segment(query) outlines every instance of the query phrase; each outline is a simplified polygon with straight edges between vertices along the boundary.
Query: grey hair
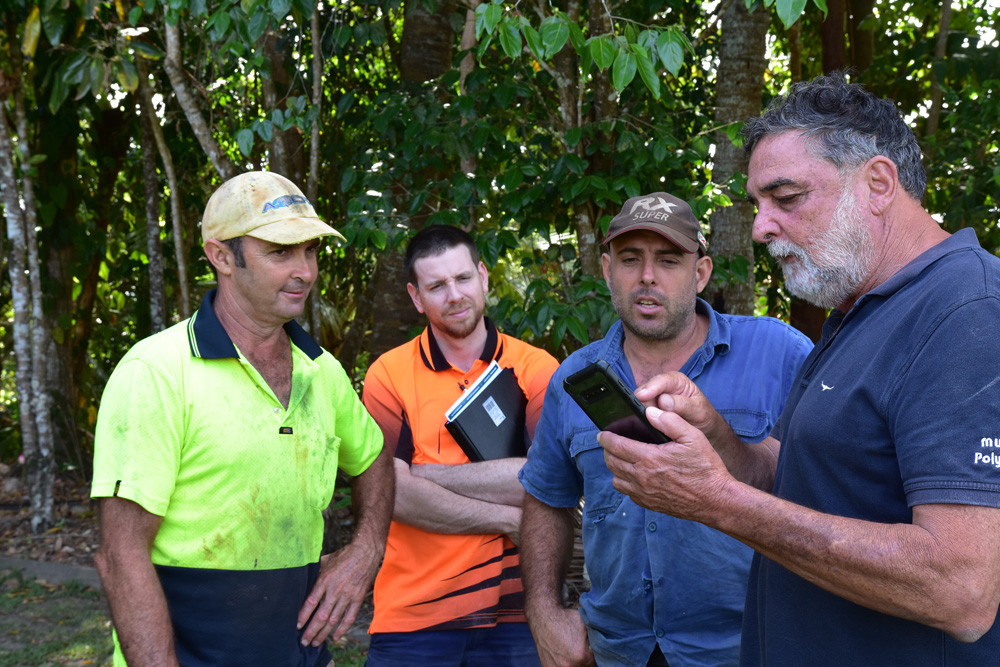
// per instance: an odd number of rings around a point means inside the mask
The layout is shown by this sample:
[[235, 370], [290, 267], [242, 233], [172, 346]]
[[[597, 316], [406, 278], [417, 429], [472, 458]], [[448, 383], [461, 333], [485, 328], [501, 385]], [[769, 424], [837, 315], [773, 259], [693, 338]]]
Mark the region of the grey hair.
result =
[[858, 84], [848, 84], [843, 72], [833, 74], [794, 84], [784, 97], [775, 98], [761, 116], [749, 119], [741, 130], [745, 154], [749, 157], [760, 140], [767, 136], [796, 130], [809, 139], [818, 156], [831, 162], [841, 171], [858, 166], [880, 154], [895, 163], [902, 187], [918, 201], [922, 201], [926, 190], [926, 173], [922, 164], [922, 154], [914, 134], [892, 102], [874, 95]]

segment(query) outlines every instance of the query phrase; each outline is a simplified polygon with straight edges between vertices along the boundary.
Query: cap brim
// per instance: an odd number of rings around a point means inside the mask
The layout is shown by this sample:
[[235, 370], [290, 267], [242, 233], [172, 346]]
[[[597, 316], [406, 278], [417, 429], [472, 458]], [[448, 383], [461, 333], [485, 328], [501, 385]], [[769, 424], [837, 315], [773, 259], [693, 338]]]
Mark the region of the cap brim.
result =
[[342, 241], [346, 241], [345, 237], [332, 227], [317, 218], [289, 218], [255, 228], [245, 234], [269, 242], [284, 245], [293, 245], [326, 236], [334, 236]]
[[671, 234], [671, 230], [666, 229], [662, 226], [638, 224], [634, 224], [606, 236], [603, 241], [603, 245], [608, 245], [610, 241], [625, 233], [642, 230], [655, 232], [665, 238], [686, 253], [693, 253], [697, 252], [700, 246], [697, 242], [694, 242], [678, 233]]

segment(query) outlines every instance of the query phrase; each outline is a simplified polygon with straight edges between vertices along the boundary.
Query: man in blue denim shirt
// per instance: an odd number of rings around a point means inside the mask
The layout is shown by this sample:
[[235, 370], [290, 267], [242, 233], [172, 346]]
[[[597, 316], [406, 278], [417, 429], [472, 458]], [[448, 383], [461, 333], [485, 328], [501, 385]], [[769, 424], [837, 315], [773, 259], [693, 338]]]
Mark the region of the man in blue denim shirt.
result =
[[[813, 346], [805, 336], [775, 319], [719, 314], [696, 296], [711, 277], [712, 261], [689, 205], [668, 194], [658, 193], [629, 199], [609, 227], [602, 265], [619, 317], [606, 336], [569, 356], [552, 378], [534, 440], [520, 478], [528, 493], [523, 510], [521, 555], [528, 618], [544, 664], [657, 665], [721, 665], [737, 663], [751, 549], [714, 529], [644, 509], [614, 489], [597, 437], [598, 429], [562, 388], [563, 379], [597, 359], [604, 359], [631, 388], [663, 372], [679, 370], [690, 377], [740, 436], [751, 443], [765, 438], [777, 420], [797, 370]], [[571, 511], [583, 495], [583, 544], [592, 589], [581, 597], [579, 611], [565, 608], [560, 592], [573, 541]]]

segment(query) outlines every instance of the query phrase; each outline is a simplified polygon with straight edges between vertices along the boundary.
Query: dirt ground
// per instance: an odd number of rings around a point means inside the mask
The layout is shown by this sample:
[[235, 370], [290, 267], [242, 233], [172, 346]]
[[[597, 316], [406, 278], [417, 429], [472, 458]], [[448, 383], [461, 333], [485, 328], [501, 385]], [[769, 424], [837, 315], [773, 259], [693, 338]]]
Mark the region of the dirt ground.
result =
[[38, 535], [32, 535], [27, 500], [22, 494], [7, 493], [0, 496], [0, 555], [49, 562], [91, 566], [99, 543], [96, 507], [89, 498], [89, 484], [67, 480], [58, 480], [55, 489], [55, 502], [56, 525], [45, 533]]

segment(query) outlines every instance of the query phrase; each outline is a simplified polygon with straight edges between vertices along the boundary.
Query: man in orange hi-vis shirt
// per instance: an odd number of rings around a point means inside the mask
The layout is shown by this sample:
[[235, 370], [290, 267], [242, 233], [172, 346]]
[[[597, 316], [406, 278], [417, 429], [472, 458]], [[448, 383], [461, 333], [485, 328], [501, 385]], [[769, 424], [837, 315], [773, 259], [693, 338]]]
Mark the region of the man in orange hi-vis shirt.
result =
[[375, 607], [367, 665], [373, 667], [404, 664], [434, 666], [468, 664], [527, 666], [540, 664], [525, 616], [517, 543], [524, 492], [516, 476], [525, 459], [515, 457], [471, 462], [445, 426], [445, 412], [495, 359], [501, 368], [511, 369], [526, 400], [525, 431], [529, 443], [540, 415], [546, 387], [558, 363], [549, 353], [502, 333], [483, 315], [488, 278], [472, 237], [454, 226], [431, 226], [418, 233], [406, 248], [407, 288], [417, 310], [426, 315], [429, 324], [418, 337], [382, 355], [372, 365], [365, 378], [364, 403], [381, 428], [387, 448], [394, 450], [397, 494], [384, 562], [375, 582]]

